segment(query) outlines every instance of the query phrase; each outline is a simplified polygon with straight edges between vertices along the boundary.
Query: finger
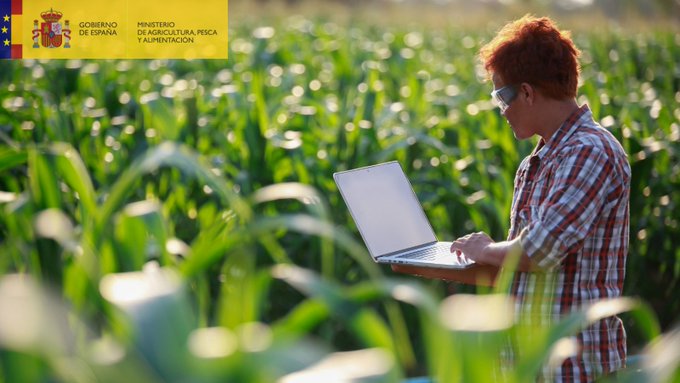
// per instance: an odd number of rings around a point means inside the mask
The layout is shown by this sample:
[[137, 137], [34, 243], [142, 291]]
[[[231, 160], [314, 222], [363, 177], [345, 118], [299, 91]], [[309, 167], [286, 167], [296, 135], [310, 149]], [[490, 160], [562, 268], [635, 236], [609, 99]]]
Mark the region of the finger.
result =
[[480, 233], [476, 233], [480, 236], [484, 238], [490, 238], [490, 237], [487, 233], [483, 232], [478, 232]]
[[460, 246], [463, 242], [465, 240], [459, 239], [457, 239], [452, 242], [452, 247], [453, 245]]

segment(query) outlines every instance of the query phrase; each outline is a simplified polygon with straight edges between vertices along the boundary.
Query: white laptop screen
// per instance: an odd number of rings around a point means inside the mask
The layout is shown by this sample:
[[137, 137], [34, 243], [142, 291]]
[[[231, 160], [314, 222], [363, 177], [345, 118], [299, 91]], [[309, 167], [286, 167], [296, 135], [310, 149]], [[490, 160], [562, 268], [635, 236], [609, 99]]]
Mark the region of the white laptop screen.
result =
[[423, 210], [398, 162], [390, 162], [374, 166], [352, 170], [334, 174], [335, 180], [371, 254], [375, 257], [433, 242], [437, 240], [435, 235]]

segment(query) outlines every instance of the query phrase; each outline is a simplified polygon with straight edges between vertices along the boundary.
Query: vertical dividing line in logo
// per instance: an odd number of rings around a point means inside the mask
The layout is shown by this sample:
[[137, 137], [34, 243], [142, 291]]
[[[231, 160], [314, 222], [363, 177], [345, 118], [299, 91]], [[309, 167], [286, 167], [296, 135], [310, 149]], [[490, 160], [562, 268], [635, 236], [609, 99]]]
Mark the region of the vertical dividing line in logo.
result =
[[22, 58], [21, 22], [22, 22], [22, 0], [0, 0], [0, 59]]

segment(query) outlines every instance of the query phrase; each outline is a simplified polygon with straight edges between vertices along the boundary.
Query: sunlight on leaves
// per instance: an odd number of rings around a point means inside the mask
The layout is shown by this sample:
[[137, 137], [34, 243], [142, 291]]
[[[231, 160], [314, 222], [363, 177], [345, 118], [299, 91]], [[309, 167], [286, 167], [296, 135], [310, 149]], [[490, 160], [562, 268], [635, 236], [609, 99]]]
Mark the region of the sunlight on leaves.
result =
[[67, 348], [66, 310], [57, 304], [55, 299], [39, 286], [32, 277], [21, 275], [9, 275], [0, 280], [0, 346], [18, 350], [42, 353], [59, 353]]
[[645, 350], [645, 354], [643, 358], [642, 368], [648, 375], [650, 381], [657, 382], [666, 382], [672, 380], [674, 373], [677, 380], [679, 374], [678, 369], [680, 369], [680, 353], [679, 349], [680, 341], [680, 328], [676, 328], [648, 346]]
[[68, 244], [73, 247], [75, 237], [73, 224], [69, 218], [59, 209], [49, 209], [39, 213], [35, 218], [34, 227], [35, 225], [36, 234], [41, 237], [53, 239], [61, 244]]
[[237, 350], [238, 344], [237, 337], [228, 329], [221, 327], [206, 328], [198, 329], [192, 332], [189, 338], [188, 346], [190, 351], [197, 357], [209, 359], [216, 358], [224, 358], [229, 356]]
[[393, 360], [387, 352], [381, 349], [367, 349], [365, 350], [333, 353], [321, 361], [304, 370], [287, 375], [276, 381], [279, 383], [314, 383], [318, 382], [335, 383], [343, 383], [368, 381], [369, 377], [375, 379], [388, 373], [393, 366]]
[[513, 324], [514, 318], [514, 304], [511, 298], [503, 294], [485, 295], [479, 295], [457, 294], [446, 299], [441, 305], [439, 317], [443, 324], [448, 328], [455, 331], [478, 331], [482, 332], [491, 331], [498, 331], [510, 328]]
[[156, 265], [146, 266], [145, 272], [136, 272], [113, 274], [106, 275], [102, 280], [100, 286], [102, 296], [111, 302], [125, 307], [143, 303], [159, 297], [169, 296], [177, 292], [181, 287], [177, 274], [173, 271], [169, 269], [159, 269]]
[[632, 310], [638, 305], [637, 301], [631, 298], [616, 298], [618, 299], [605, 300], [594, 303], [588, 309], [586, 313], [586, 319], [589, 323], [624, 312]]
[[576, 355], [578, 351], [578, 343], [575, 338], [563, 338], [557, 341], [550, 352], [550, 355], [548, 361], [548, 365], [554, 368], [560, 366], [564, 360], [568, 358]]

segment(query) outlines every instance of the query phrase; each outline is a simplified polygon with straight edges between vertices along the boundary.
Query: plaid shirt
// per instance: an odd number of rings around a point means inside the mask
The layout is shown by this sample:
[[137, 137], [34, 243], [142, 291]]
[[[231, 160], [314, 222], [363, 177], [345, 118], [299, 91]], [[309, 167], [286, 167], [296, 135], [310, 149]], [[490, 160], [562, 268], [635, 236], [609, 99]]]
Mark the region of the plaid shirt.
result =
[[[531, 155], [523, 160], [516, 174], [509, 235], [510, 240], [518, 236], [525, 252], [545, 273], [531, 273], [517, 272], [511, 293], [516, 296], [517, 313], [533, 313], [544, 323], [555, 323], [561, 318], [591, 302], [622, 296], [629, 237], [629, 216], [630, 168], [624, 150], [613, 136], [594, 121], [590, 109], [586, 104], [571, 115], [547, 142], [541, 140]], [[626, 337], [621, 320], [614, 316], [597, 322], [575, 336], [579, 346], [578, 355], [567, 359], [559, 368], [552, 370], [545, 366], [542, 380], [562, 382], [586, 382], [625, 366], [626, 350]]]

